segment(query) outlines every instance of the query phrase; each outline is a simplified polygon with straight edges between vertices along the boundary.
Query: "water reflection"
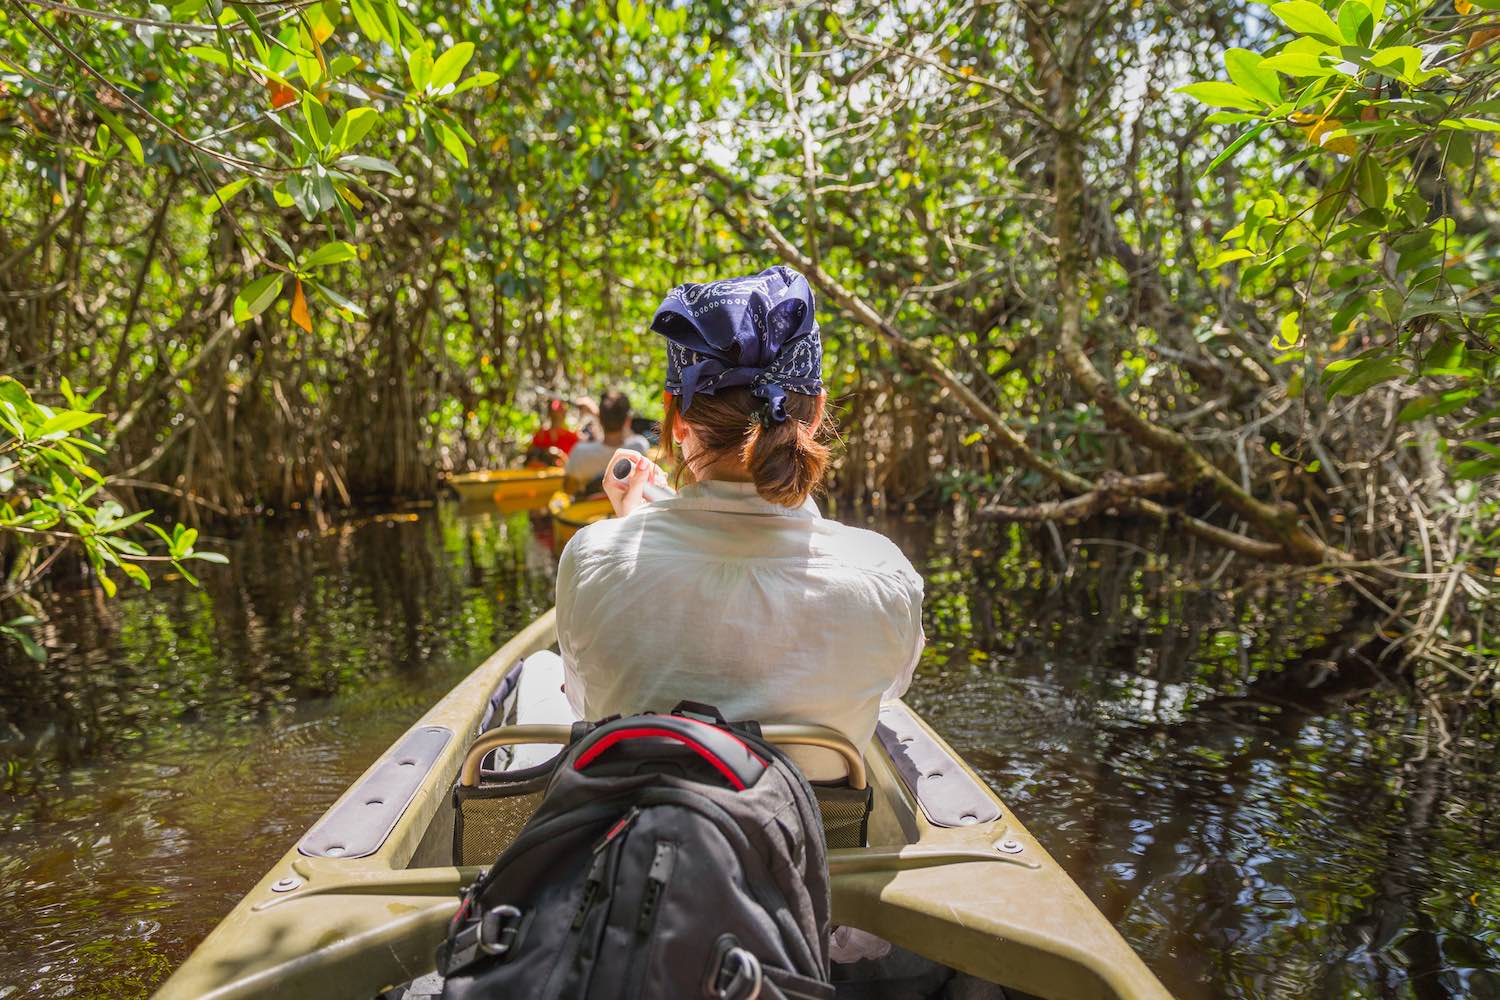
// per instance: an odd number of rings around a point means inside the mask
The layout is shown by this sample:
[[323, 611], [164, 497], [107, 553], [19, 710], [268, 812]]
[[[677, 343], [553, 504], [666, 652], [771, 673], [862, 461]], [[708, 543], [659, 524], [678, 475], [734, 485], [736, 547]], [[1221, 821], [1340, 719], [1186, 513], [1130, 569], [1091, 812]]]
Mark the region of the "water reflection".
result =
[[1033, 553], [1016, 536], [998, 574], [989, 570], [995, 544], [960, 533], [926, 555], [934, 642], [913, 700], [1002, 793], [1180, 998], [1255, 997], [1500, 997], [1500, 833], [1491, 718], [1462, 720], [1449, 752], [1419, 755], [1429, 720], [1407, 695], [1338, 660], [1345, 611], [1317, 577], [1200, 585], [1168, 575], [1150, 551], [1119, 539], [1064, 546], [1063, 556], [1090, 586], [1057, 586], [1059, 556]]
[[534, 542], [527, 517], [453, 516], [428, 509], [329, 527], [256, 526], [229, 544], [231, 567], [206, 577], [203, 591], [165, 585], [102, 607], [85, 594], [60, 594], [48, 640], [57, 655], [45, 669], [12, 657], [0, 675], [0, 925], [0, 996], [141, 996], [153, 988], [257, 878], [394, 737], [472, 666], [551, 603], [551, 556]]
[[[912, 699], [1009, 800], [1180, 997], [1500, 997], [1496, 780], [1487, 774], [1493, 719], [1458, 720], [1450, 753], [1416, 758], [1417, 738], [1430, 723], [1404, 694], [1340, 665], [1344, 609], [1315, 576], [1254, 580], [1180, 552], [1170, 573], [1157, 537], [1081, 540], [900, 521], [885, 525], [927, 574], [929, 645]], [[11, 658], [0, 670], [0, 961], [0, 996], [137, 996], [148, 992], [369, 761], [458, 677], [551, 602], [551, 559], [524, 517], [426, 509], [320, 529], [258, 526], [230, 544], [233, 564], [198, 591], [169, 585], [104, 606], [85, 593], [58, 596], [49, 643], [59, 653], [44, 670]]]

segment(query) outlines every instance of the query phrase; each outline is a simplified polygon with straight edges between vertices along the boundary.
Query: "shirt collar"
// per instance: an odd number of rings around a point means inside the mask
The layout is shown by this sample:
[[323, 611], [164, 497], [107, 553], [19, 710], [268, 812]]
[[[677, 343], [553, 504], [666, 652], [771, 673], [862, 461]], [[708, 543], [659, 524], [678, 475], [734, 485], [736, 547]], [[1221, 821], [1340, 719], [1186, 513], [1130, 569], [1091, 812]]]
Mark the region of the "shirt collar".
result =
[[817, 519], [821, 519], [822, 515], [815, 501], [809, 496], [800, 507], [790, 508], [766, 500], [758, 495], [754, 483], [717, 480], [706, 480], [684, 485], [678, 496], [652, 504], [665, 508], [716, 510], [729, 512]]

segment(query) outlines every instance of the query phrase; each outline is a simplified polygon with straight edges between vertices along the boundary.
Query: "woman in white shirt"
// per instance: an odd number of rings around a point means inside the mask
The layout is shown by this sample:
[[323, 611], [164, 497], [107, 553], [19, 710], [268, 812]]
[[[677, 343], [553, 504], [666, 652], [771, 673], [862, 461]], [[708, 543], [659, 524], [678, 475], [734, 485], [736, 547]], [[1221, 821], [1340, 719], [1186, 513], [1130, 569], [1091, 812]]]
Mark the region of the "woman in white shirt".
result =
[[[780, 265], [753, 276], [674, 288], [658, 309], [651, 328], [668, 339], [667, 403], [662, 440], [680, 446], [680, 467], [687, 482], [676, 497], [646, 504], [641, 496], [655, 466], [626, 451], [636, 466], [624, 484], [607, 475], [606, 488], [622, 516], [581, 529], [563, 552], [557, 582], [558, 625], [569, 703], [583, 719], [649, 710], [666, 711], [684, 699], [716, 705], [727, 718], [829, 725], [863, 748], [873, 736], [880, 702], [905, 692], [922, 647], [922, 580], [897, 547], [881, 535], [824, 519], [813, 500], [828, 461], [819, 336], [811, 290], [801, 274]], [[814, 752], [800, 757], [811, 778], [838, 776], [836, 759]]]

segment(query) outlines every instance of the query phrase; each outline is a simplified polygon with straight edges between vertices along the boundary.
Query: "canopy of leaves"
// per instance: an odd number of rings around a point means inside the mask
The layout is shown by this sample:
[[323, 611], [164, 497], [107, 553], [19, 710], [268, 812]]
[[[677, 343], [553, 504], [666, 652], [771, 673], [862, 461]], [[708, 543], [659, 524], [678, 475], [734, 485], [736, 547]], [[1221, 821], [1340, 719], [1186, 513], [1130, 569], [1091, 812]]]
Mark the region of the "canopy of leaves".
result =
[[1466, 676], [1493, 657], [1486, 620], [1496, 524], [1496, 162], [1497, 0], [1161, 3], [641, 3], [451, 5], [424, 0], [146, 4], [94, 9], [20, 0], [0, 12], [0, 365], [35, 384], [54, 367], [100, 390], [120, 471], [179, 489], [194, 512], [268, 510], [430, 490], [433, 472], [512, 459], [545, 394], [625, 386], [648, 413], [655, 408], [660, 352], [643, 328], [661, 294], [679, 280], [737, 273], [779, 258], [807, 270], [822, 295], [828, 379], [847, 428], [838, 484], [853, 499], [926, 503], [950, 485], [981, 494], [986, 517], [1062, 521], [1111, 511], [1155, 521], [1242, 556], [1345, 566], [1415, 657]]

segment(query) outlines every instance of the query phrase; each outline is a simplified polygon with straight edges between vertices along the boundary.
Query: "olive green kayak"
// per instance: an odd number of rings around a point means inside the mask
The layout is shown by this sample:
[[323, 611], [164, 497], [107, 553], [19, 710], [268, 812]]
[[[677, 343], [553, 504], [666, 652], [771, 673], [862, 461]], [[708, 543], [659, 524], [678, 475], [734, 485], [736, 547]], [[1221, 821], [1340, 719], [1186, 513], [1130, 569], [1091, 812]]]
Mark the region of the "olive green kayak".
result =
[[[366, 998], [430, 972], [461, 889], [479, 873], [472, 861], [489, 848], [455, 840], [455, 782], [475, 783], [484, 754], [497, 745], [566, 742], [566, 725], [491, 725], [491, 702], [527, 656], [539, 660], [556, 641], [555, 612], [548, 612], [490, 657], [404, 733], [246, 895], [161, 988], [158, 998]], [[780, 742], [814, 744], [843, 754], [851, 787], [874, 789], [865, 845], [830, 849], [834, 922], [870, 932], [944, 966], [1015, 992], [1046, 998], [1168, 998], [1168, 994], [1122, 937], [1001, 801], [911, 709], [897, 702], [882, 709], [880, 731], [862, 755], [831, 731], [815, 727], [767, 726], [767, 737]], [[559, 699], [555, 681], [545, 685]]]
[[454, 475], [443, 481], [464, 503], [493, 503], [509, 510], [524, 510], [544, 507], [549, 499], [563, 484], [564, 474], [561, 467], [546, 467], [472, 472]]

